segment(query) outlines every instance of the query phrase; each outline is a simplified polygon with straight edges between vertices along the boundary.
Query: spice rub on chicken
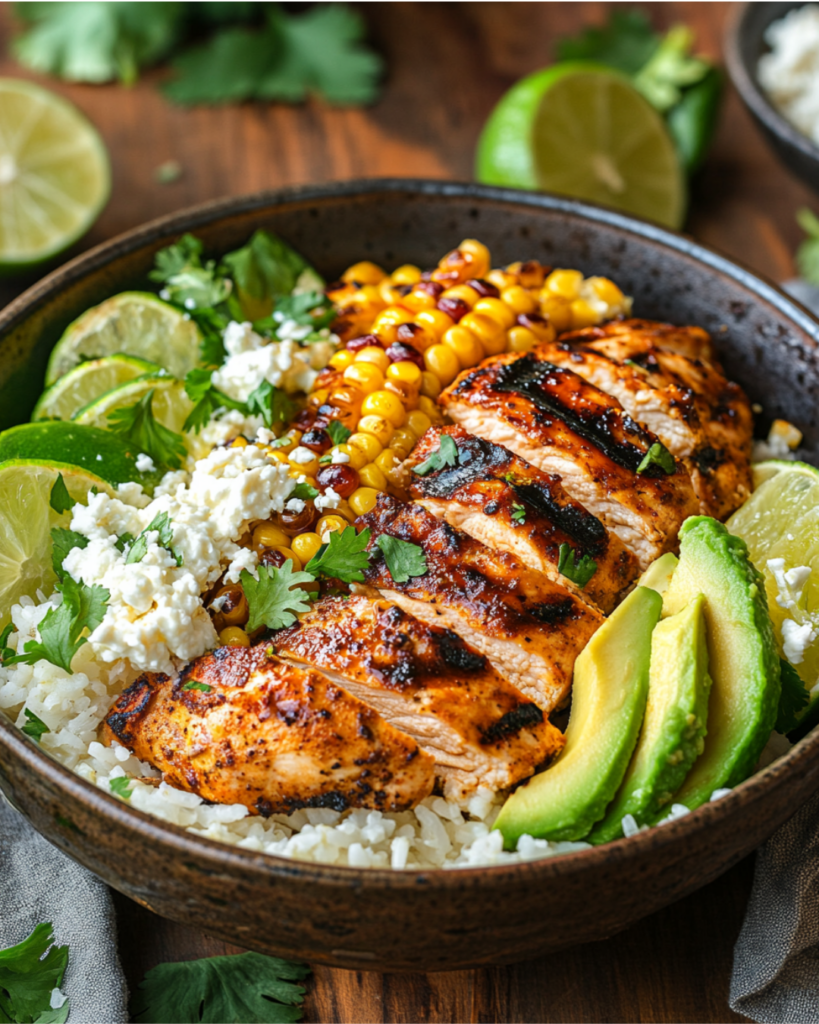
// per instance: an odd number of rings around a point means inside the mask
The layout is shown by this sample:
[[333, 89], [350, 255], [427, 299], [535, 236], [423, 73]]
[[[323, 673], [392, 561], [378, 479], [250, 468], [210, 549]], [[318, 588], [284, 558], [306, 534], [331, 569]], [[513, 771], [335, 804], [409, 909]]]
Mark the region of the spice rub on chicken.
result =
[[[608, 613], [614, 608], [618, 597], [639, 575], [639, 563], [616, 536], [608, 532], [600, 521], [567, 495], [558, 477], [544, 473], [505, 448], [479, 438], [456, 426], [430, 428], [420, 440], [404, 465], [410, 469], [409, 494], [427, 510], [491, 548], [515, 555], [523, 564], [539, 570], [574, 593]], [[441, 456], [441, 444], [444, 437], [451, 438], [450, 461]], [[436, 467], [427, 468], [431, 457]]]
[[699, 508], [686, 467], [676, 461], [655, 436], [637, 425], [617, 400], [582, 379], [578, 374], [529, 353], [504, 355], [484, 361], [478, 369], [464, 372], [440, 397], [440, 403], [451, 418], [475, 435], [504, 446], [542, 471], [558, 475], [566, 492], [606, 525], [637, 558], [641, 568], [676, 545], [679, 526]]
[[564, 737], [545, 717], [541, 709], [502, 678], [481, 655], [450, 630], [428, 625], [387, 601], [356, 594], [347, 599], [332, 596], [318, 601], [299, 623], [277, 633], [273, 640], [278, 656], [317, 668], [358, 698], [374, 707], [388, 722], [409, 735], [434, 759], [445, 798], [461, 802], [480, 787], [506, 788], [532, 774], [537, 767], [553, 759], [564, 746]]
[[373, 709], [316, 671], [286, 665], [270, 654], [269, 644], [251, 648], [223, 647], [191, 663], [174, 681], [165, 675], [145, 674], [124, 691], [113, 705], [103, 725], [104, 741], [115, 740], [163, 773], [166, 783], [218, 803], [241, 804], [260, 815], [286, 814], [303, 807], [362, 808], [395, 811], [406, 810], [431, 793], [434, 783], [434, 762], [411, 737], [395, 729]]
[[[453, 630], [490, 661], [494, 668], [547, 714], [564, 700], [569, 690], [575, 658], [604, 619], [601, 614], [544, 574], [527, 568], [511, 554], [494, 551], [440, 520], [416, 503], [406, 504], [381, 494], [374, 510], [358, 519], [359, 528], [369, 528], [371, 561], [364, 573], [364, 586], [380, 591], [382, 595], [422, 621]], [[422, 547], [427, 571], [396, 583], [382, 555], [378, 540], [384, 535]]]

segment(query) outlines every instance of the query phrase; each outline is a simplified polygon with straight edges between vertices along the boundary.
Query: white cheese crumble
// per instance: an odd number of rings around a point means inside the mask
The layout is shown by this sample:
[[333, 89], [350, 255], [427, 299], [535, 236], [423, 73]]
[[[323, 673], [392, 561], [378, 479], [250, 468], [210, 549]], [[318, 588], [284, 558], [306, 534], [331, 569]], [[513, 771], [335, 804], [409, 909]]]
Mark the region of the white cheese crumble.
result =
[[754, 441], [753, 462], [759, 462], [771, 459], [782, 459], [791, 460], [795, 459], [795, 451], [801, 443], [803, 435], [794, 425], [784, 420], [778, 419], [773, 422], [766, 441]]
[[341, 497], [332, 487], [328, 487], [323, 494], [318, 495], [314, 500], [314, 504], [317, 510], [329, 509], [334, 509], [338, 508], [341, 501]]
[[299, 446], [292, 450], [288, 457], [291, 462], [300, 465], [305, 465], [310, 463], [316, 459], [316, 453], [309, 449], [303, 446]]
[[786, 571], [784, 558], [767, 559], [767, 567], [777, 586], [776, 603], [789, 614], [782, 620], [781, 629], [784, 656], [791, 665], [797, 665], [803, 662], [806, 651], [819, 635], [819, 614], [810, 612], [803, 606], [804, 590], [812, 570], [807, 566], [794, 567]]
[[313, 357], [309, 349], [303, 348], [291, 337], [281, 341], [272, 342], [255, 332], [250, 322], [238, 323], [232, 320], [222, 332], [227, 358], [221, 367], [213, 372], [211, 379], [213, 385], [234, 400], [243, 402], [265, 381], [290, 393], [297, 391], [309, 392], [316, 377], [316, 369], [312, 366]]
[[153, 460], [150, 456], [144, 453], [139, 453], [135, 461], [136, 469], [140, 472], [154, 472], [156, 467]]
[[331, 464], [346, 464], [350, 462], [350, 457], [348, 454], [336, 449], [332, 451]]
[[765, 40], [772, 49], [760, 58], [757, 69], [760, 84], [780, 112], [800, 131], [815, 143], [819, 145], [819, 5], [807, 4], [791, 11], [782, 18], [773, 22], [765, 32]]

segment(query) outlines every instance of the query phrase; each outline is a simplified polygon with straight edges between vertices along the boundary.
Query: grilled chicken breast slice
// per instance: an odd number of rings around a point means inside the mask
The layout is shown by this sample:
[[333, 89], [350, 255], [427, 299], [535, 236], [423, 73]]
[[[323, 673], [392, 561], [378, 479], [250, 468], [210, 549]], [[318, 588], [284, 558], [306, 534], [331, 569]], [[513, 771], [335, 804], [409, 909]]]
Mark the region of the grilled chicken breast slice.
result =
[[279, 657], [316, 667], [359, 699], [375, 708], [384, 719], [414, 738], [420, 747], [432, 756], [445, 798], [461, 802], [483, 786], [501, 790], [533, 774], [536, 767], [553, 759], [564, 746], [564, 737], [544, 716], [540, 708], [497, 674], [485, 657], [471, 648], [453, 631], [423, 623], [388, 601], [355, 595], [347, 599], [328, 597], [316, 603], [300, 622], [276, 634], [272, 641]]
[[[590, 513], [567, 495], [558, 478], [540, 471], [502, 446], [480, 439], [458, 426], [431, 427], [420, 440], [404, 465], [412, 470], [440, 448], [442, 436], [448, 436], [457, 444], [458, 463], [421, 474], [409, 473], [409, 494], [432, 514], [491, 548], [515, 555], [523, 564], [539, 570], [587, 602], [591, 602], [608, 614], [615, 606], [619, 594], [635, 580], [640, 571], [636, 557]], [[583, 587], [560, 572], [561, 557], [571, 557], [575, 568], [589, 558], [596, 564], [595, 572]]]
[[682, 355], [689, 359], [706, 361], [719, 370], [721, 369], [714, 350], [710, 336], [704, 329], [693, 326], [677, 326], [662, 322], [632, 318], [621, 320], [614, 320], [599, 326], [561, 335], [561, 341], [571, 340], [582, 333], [585, 344], [595, 340], [639, 337], [644, 343], [662, 348]]
[[[604, 618], [601, 614], [541, 573], [526, 568], [519, 560], [506, 553], [493, 551], [434, 516], [416, 503], [405, 504], [381, 493], [374, 510], [358, 519], [358, 526], [370, 528], [371, 565], [364, 572], [364, 585], [376, 590], [410, 614], [430, 624], [450, 628], [487, 659], [502, 676], [548, 714], [568, 696], [575, 659]], [[403, 582], [395, 582], [381, 554], [377, 540], [384, 534], [422, 547], [428, 571]]]
[[559, 476], [566, 492], [606, 525], [638, 559], [641, 568], [676, 546], [678, 529], [686, 518], [699, 510], [687, 469], [665, 452], [674, 467], [671, 473], [646, 457], [652, 447], [662, 455], [662, 445], [654, 435], [644, 430], [625, 412], [620, 403], [573, 372], [538, 358], [533, 352], [521, 355], [511, 353], [486, 360], [477, 369], [464, 372], [438, 399], [452, 419], [474, 434], [507, 448], [542, 471]]
[[107, 743], [115, 740], [160, 771], [168, 784], [218, 803], [242, 805], [263, 816], [309, 807], [328, 807], [340, 811], [350, 807], [395, 811], [409, 809], [433, 791], [434, 762], [412, 739], [389, 724], [377, 712], [316, 671], [296, 668], [273, 657], [264, 643], [251, 649], [224, 647], [191, 663], [176, 679], [146, 673], [121, 694], [106, 717], [102, 732]]

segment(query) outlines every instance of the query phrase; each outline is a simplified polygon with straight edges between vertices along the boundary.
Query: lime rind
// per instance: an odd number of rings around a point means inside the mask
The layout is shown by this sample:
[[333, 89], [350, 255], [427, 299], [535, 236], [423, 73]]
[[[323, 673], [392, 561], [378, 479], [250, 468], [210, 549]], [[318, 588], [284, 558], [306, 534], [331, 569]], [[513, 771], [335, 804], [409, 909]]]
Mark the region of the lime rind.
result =
[[31, 419], [35, 421], [46, 419], [71, 419], [82, 408], [112, 388], [142, 375], [157, 372], [160, 368], [158, 364], [133, 356], [117, 354], [83, 362], [66, 373], [44, 391], [34, 408]]
[[152, 410], [157, 421], [174, 432], [182, 433], [185, 420], [193, 408], [193, 404], [187, 396], [182, 382], [161, 370], [159, 373], [148, 374], [114, 387], [76, 412], [73, 422], [108, 429], [108, 417], [116, 410], [132, 406], [153, 390]]

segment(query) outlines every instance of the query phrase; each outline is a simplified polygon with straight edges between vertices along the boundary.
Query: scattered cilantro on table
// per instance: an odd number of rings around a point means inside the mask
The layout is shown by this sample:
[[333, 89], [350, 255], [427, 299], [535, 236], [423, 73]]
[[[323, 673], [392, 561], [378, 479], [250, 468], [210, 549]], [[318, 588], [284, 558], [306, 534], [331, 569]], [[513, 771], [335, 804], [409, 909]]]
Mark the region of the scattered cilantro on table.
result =
[[809, 702], [809, 696], [803, 682], [794, 668], [786, 661], [780, 658], [781, 676], [781, 691], [776, 721], [774, 727], [774, 731], [783, 734], [789, 733], [799, 725], [799, 714]]
[[296, 620], [296, 615], [309, 609], [310, 605], [309, 594], [299, 586], [304, 583], [314, 583], [314, 577], [310, 572], [293, 571], [292, 561], [286, 561], [281, 567], [259, 566], [257, 579], [246, 569], [242, 570], [240, 577], [250, 612], [246, 630], [251, 632], [263, 625], [271, 629], [277, 629], [292, 625]]
[[819, 287], [819, 219], [809, 208], [801, 208], [797, 214], [797, 220], [799, 225], [807, 235], [800, 245], [796, 253], [796, 261], [798, 270], [801, 277], [810, 284]]
[[425, 575], [428, 569], [423, 550], [419, 545], [398, 539], [386, 534], [381, 534], [376, 541], [376, 545], [381, 551], [391, 576], [396, 583], [406, 582], [411, 578]]
[[330, 533], [328, 539], [305, 567], [305, 572], [316, 578], [320, 575], [337, 579], [345, 583], [358, 582], [363, 581], [362, 571], [369, 566], [369, 555], [366, 549], [370, 538], [370, 530], [366, 528], [358, 534], [353, 526], [348, 526], [343, 530]]
[[439, 448], [432, 452], [427, 459], [413, 467], [413, 471], [416, 475], [424, 476], [434, 471], [458, 465], [459, 453], [456, 443], [450, 435], [441, 435]]
[[586, 553], [576, 562], [576, 551], [568, 543], [562, 543], [559, 548], [558, 572], [573, 582], [579, 587], [583, 589], [597, 571], [597, 562]]
[[142, 561], [147, 553], [148, 547], [148, 541], [147, 534], [154, 531], [158, 533], [158, 543], [173, 556], [178, 567], [183, 565], [183, 558], [177, 547], [173, 543], [173, 533], [172, 520], [168, 512], [162, 512], [157, 514], [150, 524], [146, 527], [132, 543], [126, 558], [126, 564], [134, 564]]
[[[62, 983], [69, 957], [69, 947], [55, 945], [52, 924], [40, 923], [26, 939], [14, 946], [0, 951], [0, 1022], [17, 1022], [21, 1024], [62, 1024], [68, 1019], [69, 1003], [61, 993], [58, 999], [51, 999]], [[52, 1009], [52, 1001], [58, 1002], [64, 999], [58, 1007]]]
[[168, 470], [180, 469], [186, 454], [186, 448], [182, 436], [159, 423], [154, 416], [152, 406], [155, 390], [151, 389], [134, 405], [113, 410], [108, 416], [108, 429], [117, 434], [153, 459], [156, 466]]

